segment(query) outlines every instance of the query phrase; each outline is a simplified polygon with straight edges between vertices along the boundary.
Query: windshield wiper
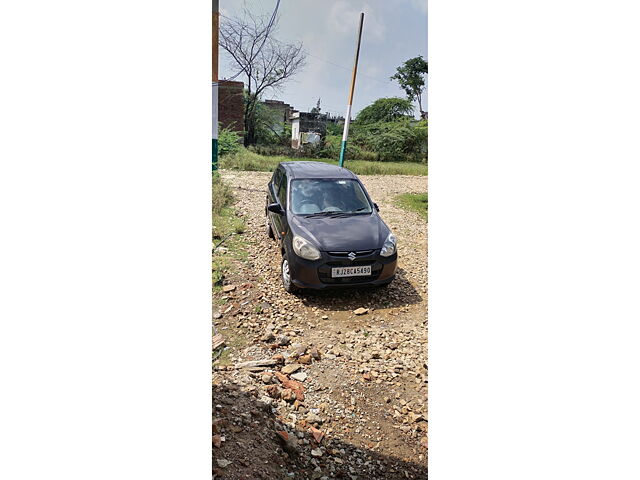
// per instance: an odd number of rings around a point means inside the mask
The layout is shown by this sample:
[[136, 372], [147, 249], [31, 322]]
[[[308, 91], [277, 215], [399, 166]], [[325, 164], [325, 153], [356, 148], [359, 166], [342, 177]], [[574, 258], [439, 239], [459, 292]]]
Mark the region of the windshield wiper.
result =
[[340, 212], [333, 215], [332, 214], [332, 218], [337, 217], [345, 217], [357, 215], [360, 215], [362, 211], [366, 209], [366, 207], [362, 207], [353, 211], [344, 212]]
[[367, 207], [362, 207], [352, 211], [338, 211], [334, 210], [330, 211], [319, 212], [311, 214], [305, 215], [305, 218], [324, 216], [328, 216], [332, 218], [337, 217], [342, 217], [347, 216], [356, 215], [360, 212], [367, 209]]
[[327, 216], [344, 213], [340, 211], [332, 210], [334, 211], [328, 211], [318, 212], [311, 214], [305, 215], [305, 218], [307, 218], [319, 216]]

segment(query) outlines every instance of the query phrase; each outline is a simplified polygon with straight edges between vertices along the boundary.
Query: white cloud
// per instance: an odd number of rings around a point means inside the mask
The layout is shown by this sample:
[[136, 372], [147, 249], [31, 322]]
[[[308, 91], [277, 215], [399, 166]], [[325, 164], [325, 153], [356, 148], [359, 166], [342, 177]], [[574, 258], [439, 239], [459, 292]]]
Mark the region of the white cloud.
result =
[[366, 2], [349, 2], [344, 0], [340, 0], [333, 3], [329, 12], [328, 25], [330, 31], [341, 36], [350, 35], [355, 36], [358, 23], [359, 16], [361, 12], [365, 13], [363, 29], [363, 35], [375, 41], [379, 41], [383, 39], [386, 32], [386, 26], [378, 18], [374, 9]]

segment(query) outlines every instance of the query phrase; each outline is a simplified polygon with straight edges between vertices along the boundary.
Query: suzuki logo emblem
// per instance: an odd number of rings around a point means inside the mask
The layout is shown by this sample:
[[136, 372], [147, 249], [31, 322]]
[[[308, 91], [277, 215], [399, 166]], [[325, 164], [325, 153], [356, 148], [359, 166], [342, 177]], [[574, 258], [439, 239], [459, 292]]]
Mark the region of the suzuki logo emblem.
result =
[[348, 254], [348, 258], [352, 261], [356, 258], [356, 254], [354, 252], [351, 252]]

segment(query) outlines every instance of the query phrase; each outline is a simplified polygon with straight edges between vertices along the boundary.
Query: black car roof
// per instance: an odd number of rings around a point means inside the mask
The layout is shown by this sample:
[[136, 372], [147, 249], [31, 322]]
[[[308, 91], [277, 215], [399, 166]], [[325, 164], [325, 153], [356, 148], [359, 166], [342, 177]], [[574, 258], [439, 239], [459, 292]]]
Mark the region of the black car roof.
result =
[[290, 178], [357, 178], [349, 169], [321, 162], [309, 161], [292, 161], [290, 162], [281, 162], [280, 164], [285, 170]]

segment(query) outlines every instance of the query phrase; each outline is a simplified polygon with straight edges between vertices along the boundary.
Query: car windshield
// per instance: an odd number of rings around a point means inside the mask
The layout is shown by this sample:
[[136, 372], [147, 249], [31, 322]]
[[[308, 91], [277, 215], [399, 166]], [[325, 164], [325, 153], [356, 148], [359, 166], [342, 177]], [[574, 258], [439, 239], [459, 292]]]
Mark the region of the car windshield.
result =
[[340, 214], [368, 214], [372, 212], [371, 205], [360, 184], [356, 180], [350, 179], [298, 179], [291, 182], [291, 211], [295, 214], [302, 215], [329, 214], [333, 213]]

